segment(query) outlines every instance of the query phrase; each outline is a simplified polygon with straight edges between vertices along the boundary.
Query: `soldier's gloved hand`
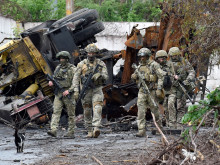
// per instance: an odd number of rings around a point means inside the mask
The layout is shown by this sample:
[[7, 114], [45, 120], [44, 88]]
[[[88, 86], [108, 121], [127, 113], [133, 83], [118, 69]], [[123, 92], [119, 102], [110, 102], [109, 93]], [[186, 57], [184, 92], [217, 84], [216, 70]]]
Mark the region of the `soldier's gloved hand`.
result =
[[191, 85], [190, 84], [189, 80], [184, 80], [183, 83], [185, 86]]
[[77, 101], [79, 97], [79, 93], [80, 92], [76, 91], [74, 93], [74, 99]]
[[157, 98], [161, 100], [162, 99], [164, 99], [164, 94], [162, 90], [161, 89], [157, 89], [156, 92], [156, 94]]
[[101, 75], [100, 73], [97, 73], [93, 75], [92, 79], [93, 81], [97, 81], [99, 77], [100, 79]]

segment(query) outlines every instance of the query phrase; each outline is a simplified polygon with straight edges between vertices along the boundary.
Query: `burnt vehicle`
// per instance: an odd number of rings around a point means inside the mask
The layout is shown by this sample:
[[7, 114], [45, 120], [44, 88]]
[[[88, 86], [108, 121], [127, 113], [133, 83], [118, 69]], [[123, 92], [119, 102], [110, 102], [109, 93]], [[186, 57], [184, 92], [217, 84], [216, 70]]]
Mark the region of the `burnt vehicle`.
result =
[[[109, 68], [117, 66], [117, 61], [122, 60], [119, 70], [115, 76], [112, 76], [111, 84], [109, 84], [103, 88], [103, 90], [105, 97], [105, 105], [103, 109], [106, 115], [109, 120], [120, 117], [128, 115], [137, 115], [137, 94], [138, 90], [136, 85], [131, 80], [131, 74], [135, 71], [132, 67], [132, 63], [137, 63], [137, 54], [141, 47], [145, 47], [150, 49], [154, 56], [157, 50], [164, 50], [168, 51], [172, 47], [180, 47], [182, 50], [182, 56], [186, 58], [190, 61], [196, 72], [195, 84], [195, 88], [192, 89], [190, 97], [193, 99], [192, 103], [194, 104], [198, 92], [201, 91], [201, 99], [203, 99], [206, 91], [206, 83], [208, 67], [208, 58], [201, 56], [196, 56], [193, 51], [189, 49], [190, 42], [193, 41], [193, 29], [186, 34], [182, 32], [181, 28], [181, 24], [183, 17], [177, 14], [173, 11], [168, 8], [166, 3], [163, 3], [163, 8], [160, 22], [160, 26], [153, 26], [141, 29], [138, 29], [138, 25], [134, 26], [132, 30], [128, 36], [125, 45], [127, 46], [126, 50], [120, 51], [122, 52], [111, 57], [114, 59], [108, 59], [114, 61], [112, 65], [106, 66]], [[148, 110], [146, 117], [151, 118], [150, 112]], [[159, 108], [162, 114], [163, 112], [163, 108], [161, 104]], [[145, 30], [144, 36], [141, 34], [141, 30]]]
[[[21, 123], [23, 111], [29, 114], [26, 119], [30, 121], [45, 114], [48, 111], [52, 111], [52, 103], [47, 98], [53, 98], [53, 89], [48, 86], [47, 74], [52, 75], [55, 68], [59, 62], [55, 57], [59, 51], [68, 51], [71, 55], [70, 63], [76, 63], [80, 60], [76, 57], [79, 55], [79, 50], [84, 48], [88, 44], [96, 42], [95, 35], [105, 29], [103, 23], [98, 21], [98, 12], [95, 10], [86, 8], [77, 11], [59, 20], [53, 20], [47, 21], [33, 28], [27, 30], [21, 33], [21, 39], [13, 40], [0, 47], [0, 89], [1, 95], [0, 100], [2, 101], [0, 107], [0, 116], [2, 120], [10, 122], [16, 121], [18, 117]], [[39, 105], [41, 102], [45, 102], [46, 99], [49, 105], [47, 110], [41, 105], [38, 112], [36, 112], [36, 107], [31, 110], [27, 110], [29, 106]], [[43, 96], [45, 96], [44, 100], [43, 97], [36, 97], [37, 91], [41, 91]], [[27, 123], [28, 121], [23, 122]]]

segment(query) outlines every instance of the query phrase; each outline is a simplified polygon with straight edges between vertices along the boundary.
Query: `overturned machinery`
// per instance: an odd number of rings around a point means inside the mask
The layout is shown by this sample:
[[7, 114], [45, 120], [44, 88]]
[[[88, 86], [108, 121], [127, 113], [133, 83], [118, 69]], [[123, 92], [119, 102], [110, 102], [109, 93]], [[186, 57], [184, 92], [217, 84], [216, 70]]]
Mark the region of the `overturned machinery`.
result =
[[[88, 9], [82, 9], [59, 20], [54, 20], [45, 22], [35, 27], [21, 33], [21, 39], [13, 40], [0, 47], [0, 89], [2, 102], [0, 106], [0, 117], [5, 121], [12, 122], [19, 118], [19, 123], [23, 119], [19, 115], [23, 113], [21, 111], [27, 111], [30, 115], [30, 121], [35, 118], [31, 111], [26, 108], [19, 108], [28, 105], [38, 105], [45, 100], [43, 99], [35, 98], [37, 91], [41, 91], [42, 95], [46, 96], [46, 100], [53, 97], [53, 92], [52, 88], [48, 86], [48, 81], [46, 77], [46, 74], [52, 75], [55, 68], [59, 62], [55, 57], [57, 52], [67, 50], [71, 55], [70, 63], [77, 62], [77, 57], [79, 53], [79, 49], [83, 49], [88, 44], [96, 41], [94, 35], [104, 30], [103, 23], [98, 21], [98, 14], [96, 10]], [[46, 113], [41, 111], [47, 112], [48, 110], [44, 109], [38, 107], [40, 113], [36, 113], [37, 117]], [[48, 101], [51, 105], [47, 105], [50, 112], [52, 109], [52, 102]], [[33, 113], [37, 109], [33, 108]], [[25, 121], [26, 124], [29, 121]]]
[[[102, 31], [104, 27], [102, 23], [97, 21], [98, 15], [96, 10], [82, 9], [57, 21], [49, 21], [45, 22], [40, 25], [21, 33], [22, 39], [14, 40], [0, 48], [0, 68], [1, 72], [0, 83], [2, 105], [0, 105], [0, 113], [1, 117], [7, 120], [12, 120], [10, 115], [13, 110], [12, 105], [16, 104], [20, 106], [25, 103], [25, 98], [36, 96], [36, 93], [39, 89], [45, 97], [53, 98], [53, 91], [48, 85], [48, 81], [45, 75], [52, 74], [58, 62], [55, 56], [56, 53], [63, 50], [69, 51], [72, 56], [70, 62], [76, 64], [87, 56], [83, 49], [88, 44], [96, 41], [94, 35]], [[165, 5], [159, 26], [153, 26], [146, 28], [144, 36], [141, 35], [140, 30], [138, 26], [134, 26], [131, 32], [127, 37], [125, 44], [128, 48], [119, 52], [110, 52], [106, 50], [100, 50], [100, 58], [106, 63], [109, 75], [109, 79], [103, 89], [105, 100], [104, 98], [103, 116], [109, 120], [127, 115], [137, 115], [137, 96], [138, 90], [136, 84], [130, 80], [131, 75], [134, 71], [131, 66], [133, 63], [137, 63], [137, 53], [140, 48], [145, 47], [150, 48], [154, 55], [156, 51], [162, 49], [167, 51], [170, 47], [177, 46], [183, 48], [183, 57], [187, 53], [188, 57], [197, 73], [197, 78], [201, 75], [207, 76], [207, 60], [204, 60], [203, 64], [199, 62], [192, 62], [195, 57], [187, 49], [189, 44], [180, 28], [182, 18], [174, 13], [169, 11]], [[205, 79], [202, 85], [198, 83], [194, 92], [196, 93], [201, 89], [205, 94]], [[187, 34], [192, 39], [191, 32]], [[150, 111], [148, 116], [151, 116]], [[13, 120], [16, 118], [13, 115]]]

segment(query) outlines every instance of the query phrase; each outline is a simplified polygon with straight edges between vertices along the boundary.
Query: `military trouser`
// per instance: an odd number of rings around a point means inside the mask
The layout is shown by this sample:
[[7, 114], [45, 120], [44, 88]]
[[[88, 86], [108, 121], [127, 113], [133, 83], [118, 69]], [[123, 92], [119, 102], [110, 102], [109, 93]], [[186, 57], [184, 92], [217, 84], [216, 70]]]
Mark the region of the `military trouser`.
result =
[[95, 127], [100, 127], [101, 125], [102, 113], [102, 109], [104, 96], [102, 90], [102, 86], [98, 87], [95, 88], [91, 89], [90, 89], [87, 91], [85, 96], [83, 100], [82, 99], [82, 103], [84, 111], [84, 115], [85, 127], [88, 131], [92, 131], [92, 128]]
[[187, 112], [186, 105], [186, 97], [184, 94], [183, 97], [181, 99], [177, 99], [177, 123], [181, 123], [182, 118], [185, 114]]
[[[66, 96], [67, 97], [63, 97], [62, 96], [62, 93], [58, 93], [58, 95], [55, 95], [54, 104], [54, 108], [51, 123], [51, 130], [57, 131], [59, 123], [62, 110], [65, 105], [68, 115], [68, 132], [70, 133], [74, 133], [75, 121], [75, 101], [73, 97], [73, 95], [71, 95], [70, 99]], [[61, 99], [60, 99], [61, 97], [63, 98]]]
[[176, 113], [177, 115], [175, 103], [176, 103], [176, 95], [174, 94], [169, 94], [169, 95], [165, 97], [163, 105], [165, 110], [166, 120], [169, 127], [176, 127]]
[[[142, 88], [140, 88], [138, 95], [137, 105], [138, 107], [138, 115], [137, 119], [138, 129], [141, 130], [145, 130], [146, 126], [146, 119], [145, 119], [147, 108], [150, 108], [151, 111], [155, 116], [156, 121], [160, 128], [161, 127], [162, 127], [160, 114], [159, 113], [159, 108], [154, 106], [151, 100], [149, 95], [145, 93], [144, 92]], [[152, 90], [151, 93], [152, 98], [156, 101], [156, 97], [155, 90]]]

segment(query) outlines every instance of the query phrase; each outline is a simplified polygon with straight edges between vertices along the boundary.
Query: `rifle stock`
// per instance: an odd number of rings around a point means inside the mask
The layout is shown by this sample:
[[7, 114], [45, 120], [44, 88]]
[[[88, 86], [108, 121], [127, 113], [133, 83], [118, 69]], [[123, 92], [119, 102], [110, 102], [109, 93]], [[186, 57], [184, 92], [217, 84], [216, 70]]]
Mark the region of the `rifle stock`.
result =
[[83, 83], [83, 87], [79, 95], [79, 97], [77, 101], [77, 105], [80, 101], [80, 100], [84, 98], [86, 94], [86, 92], [88, 89], [91, 82], [92, 78], [95, 73], [97, 73], [97, 72], [99, 68], [99, 67], [103, 67], [101, 65], [97, 64], [93, 72], [89, 73], [89, 75], [86, 80], [84, 84]]

